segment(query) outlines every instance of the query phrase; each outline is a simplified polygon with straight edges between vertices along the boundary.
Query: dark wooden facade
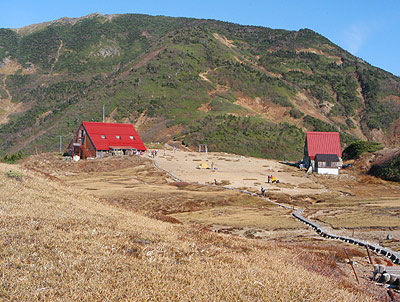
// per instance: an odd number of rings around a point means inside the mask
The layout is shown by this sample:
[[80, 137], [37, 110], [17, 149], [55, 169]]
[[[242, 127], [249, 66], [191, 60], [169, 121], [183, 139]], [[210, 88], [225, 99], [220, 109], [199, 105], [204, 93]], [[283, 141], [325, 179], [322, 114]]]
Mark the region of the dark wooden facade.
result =
[[93, 143], [90, 138], [82, 124], [80, 126], [75, 134], [73, 139], [69, 147], [72, 151], [72, 156], [77, 155], [82, 159], [89, 158], [95, 158], [97, 157], [96, 150]]

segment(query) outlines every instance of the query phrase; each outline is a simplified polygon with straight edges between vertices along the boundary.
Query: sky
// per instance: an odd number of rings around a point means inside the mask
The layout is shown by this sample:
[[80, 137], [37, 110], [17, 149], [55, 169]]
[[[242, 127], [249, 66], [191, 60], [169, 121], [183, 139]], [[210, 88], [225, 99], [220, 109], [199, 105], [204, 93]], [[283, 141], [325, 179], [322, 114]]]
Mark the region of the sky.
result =
[[302, 28], [308, 28], [317, 32], [354, 55], [363, 59], [372, 65], [386, 70], [400, 77], [400, 0], [308, 0], [304, 1], [292, 0], [203, 0], [199, 1], [187, 0], [139, 0], [71, 0], [67, 1], [43, 0], [16, 0], [12, 1], [0, 0], [0, 28], [18, 28], [37, 23], [55, 20], [64, 17], [77, 18], [96, 12], [108, 14], [138, 13], [142, 14], [213, 19], [247, 25], [263, 26], [277, 29], [298, 30]]

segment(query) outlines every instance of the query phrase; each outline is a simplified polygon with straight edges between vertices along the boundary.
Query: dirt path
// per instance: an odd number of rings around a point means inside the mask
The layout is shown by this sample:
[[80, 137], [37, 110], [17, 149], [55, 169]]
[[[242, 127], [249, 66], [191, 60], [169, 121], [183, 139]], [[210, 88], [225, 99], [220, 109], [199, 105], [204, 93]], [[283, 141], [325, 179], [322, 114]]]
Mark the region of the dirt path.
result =
[[149, 118], [145, 115], [147, 114], [147, 110], [145, 110], [145, 111], [141, 113], [139, 117], [138, 117], [134, 126], [137, 129], [141, 127], [139, 126], [142, 126]]
[[55, 60], [50, 69], [49, 74], [50, 76], [53, 72], [53, 68], [54, 69], [56, 63], [58, 62], [60, 55], [61, 50], [63, 46], [63, 42], [64, 41], [60, 40], [60, 44], [58, 48], [57, 53]]
[[2, 83], [3, 81], [3, 88], [6, 92], [7, 94], [7, 98], [5, 98], [11, 100], [12, 98], [12, 97], [9, 90], [8, 89], [6, 83], [7, 76], [4, 77]]
[[13, 113], [19, 110], [21, 106], [21, 103], [12, 103], [12, 96], [10, 92], [7, 87], [6, 83], [7, 75], [3, 78], [2, 83], [2, 87], [8, 96], [4, 99], [0, 98], [0, 109], [1, 107], [0, 114], [0, 125], [2, 124], [6, 124], [8, 121], [8, 116]]
[[313, 48], [303, 48], [301, 49], [297, 49], [296, 52], [297, 54], [301, 52], [307, 53], [311, 53], [324, 56], [331, 59], [335, 60], [335, 62], [339, 65], [343, 63], [342, 58], [338, 56], [331, 55], [326, 53], [321, 50]]
[[131, 70], [137, 69], [145, 65], [152, 59], [155, 57], [162, 51], [167, 47], [165, 46], [152, 52], [146, 56], [139, 62], [132, 67]]
[[199, 76], [202, 80], [212, 83], [211, 80], [210, 80], [204, 75], [208, 74], [209, 70], [208, 71], [201, 73], [199, 73]]

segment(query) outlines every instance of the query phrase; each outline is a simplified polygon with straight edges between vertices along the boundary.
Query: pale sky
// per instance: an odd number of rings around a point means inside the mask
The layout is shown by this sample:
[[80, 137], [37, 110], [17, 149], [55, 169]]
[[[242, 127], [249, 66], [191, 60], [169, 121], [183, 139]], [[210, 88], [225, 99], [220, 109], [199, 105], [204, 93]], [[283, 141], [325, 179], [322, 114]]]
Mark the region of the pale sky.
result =
[[139, 13], [143, 14], [214, 19], [248, 25], [254, 25], [291, 30], [298, 30], [302, 28], [309, 28], [323, 35], [334, 43], [371, 64], [386, 70], [400, 77], [400, 0], [385, 0], [381, 1], [367, 0], [338, 0], [334, 1], [316, 0], [305, 1], [291, 0], [272, 1], [268, 0], [249, 0], [245, 1], [229, 0], [207, 0], [197, 1], [169, 0], [140, 1], [134, 0], [87, 0], [52, 1], [48, 0], [16, 0], [12, 1], [0, 0], [0, 28], [17, 28], [36, 23], [55, 20], [62, 17], [79, 17], [96, 12], [107, 14]]

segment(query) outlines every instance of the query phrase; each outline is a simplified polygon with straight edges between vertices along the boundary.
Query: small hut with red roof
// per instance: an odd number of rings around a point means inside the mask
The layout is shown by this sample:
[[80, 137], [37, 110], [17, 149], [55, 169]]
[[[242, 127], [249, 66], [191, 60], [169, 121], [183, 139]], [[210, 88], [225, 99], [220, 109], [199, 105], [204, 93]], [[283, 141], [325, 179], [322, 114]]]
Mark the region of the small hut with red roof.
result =
[[72, 156], [77, 155], [82, 159], [91, 158], [97, 158], [115, 154], [124, 155], [129, 155], [134, 154], [139, 151], [146, 151], [146, 148], [132, 124], [105, 123], [99, 122], [82, 122], [82, 123], [76, 132], [68, 148]]
[[339, 170], [342, 166], [342, 155], [339, 132], [306, 132], [306, 139], [304, 151], [304, 157], [303, 161], [308, 169], [308, 171], [314, 171], [320, 174], [332, 174], [337, 175], [339, 174]]

